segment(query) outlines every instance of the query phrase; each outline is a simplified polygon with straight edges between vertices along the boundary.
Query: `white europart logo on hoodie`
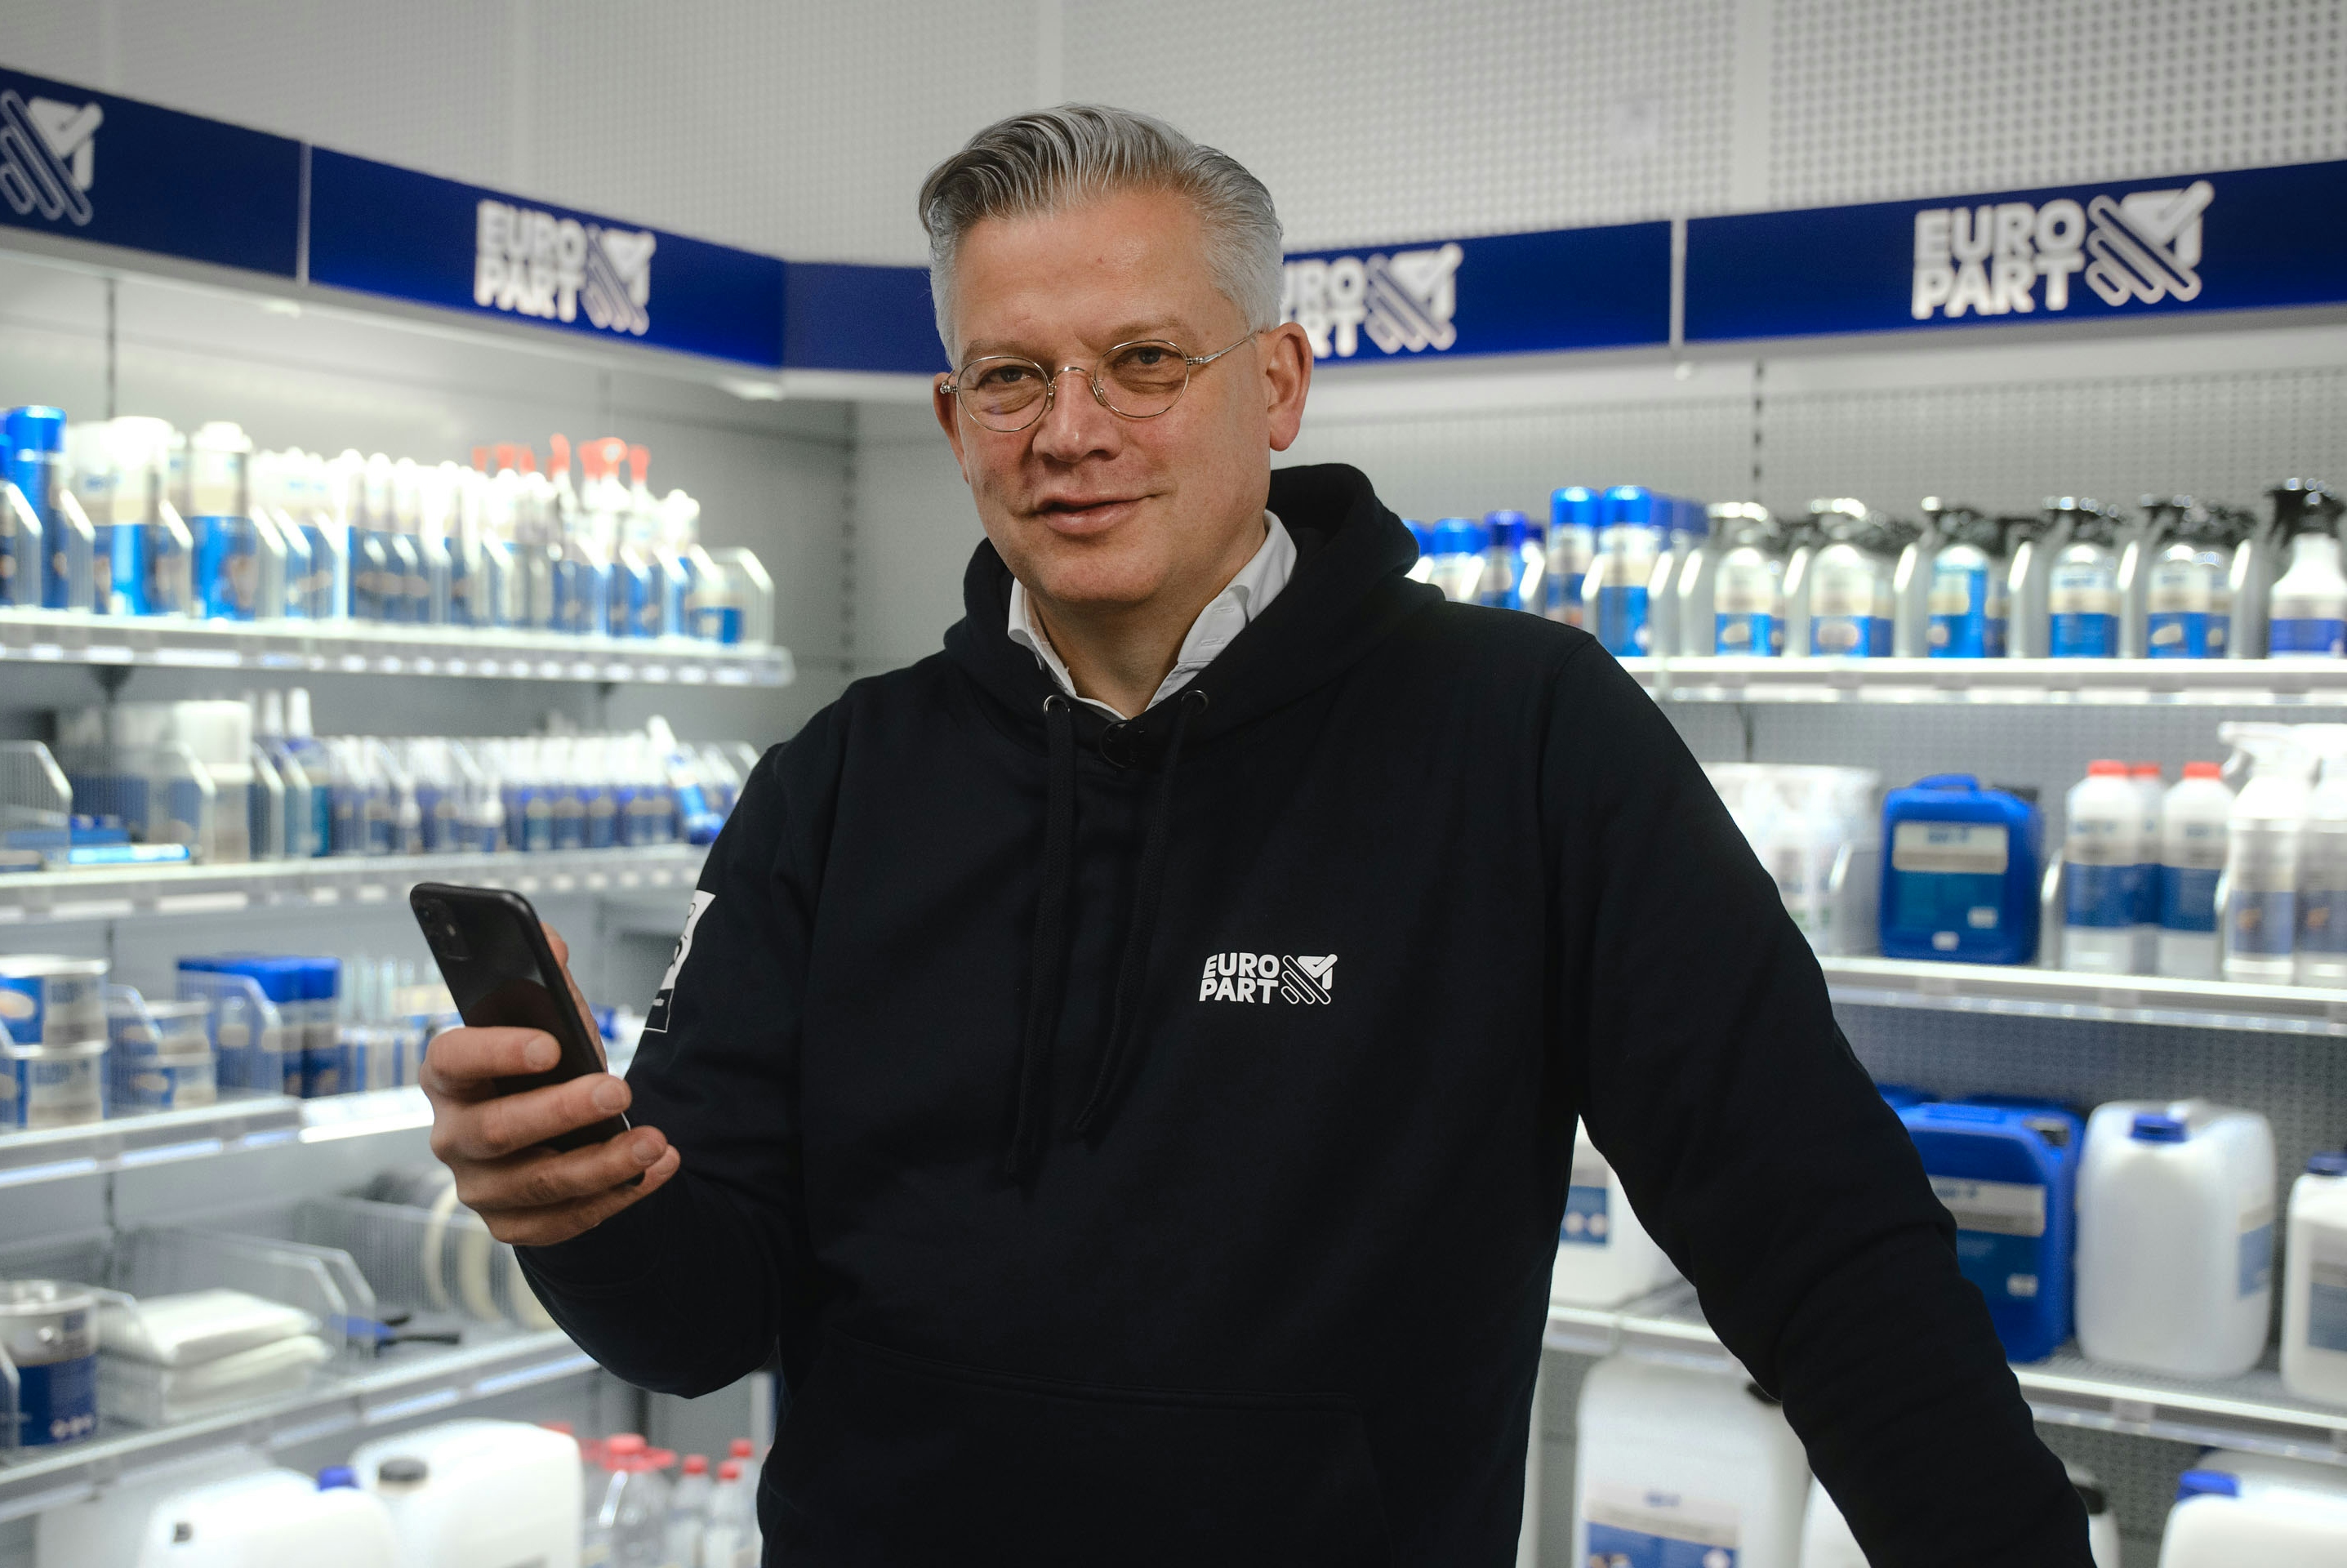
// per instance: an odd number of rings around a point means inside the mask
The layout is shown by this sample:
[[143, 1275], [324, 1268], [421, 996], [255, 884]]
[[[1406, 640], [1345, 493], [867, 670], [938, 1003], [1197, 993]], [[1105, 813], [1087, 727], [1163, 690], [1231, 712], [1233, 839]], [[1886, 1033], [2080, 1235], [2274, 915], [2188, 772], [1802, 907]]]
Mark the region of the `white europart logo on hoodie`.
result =
[[1226, 952], [1210, 956], [1204, 962], [1198, 1000], [1268, 1004], [1276, 999], [1301, 1005], [1320, 1005], [1332, 1000], [1333, 971], [1338, 956], [1283, 956], [1270, 953]]

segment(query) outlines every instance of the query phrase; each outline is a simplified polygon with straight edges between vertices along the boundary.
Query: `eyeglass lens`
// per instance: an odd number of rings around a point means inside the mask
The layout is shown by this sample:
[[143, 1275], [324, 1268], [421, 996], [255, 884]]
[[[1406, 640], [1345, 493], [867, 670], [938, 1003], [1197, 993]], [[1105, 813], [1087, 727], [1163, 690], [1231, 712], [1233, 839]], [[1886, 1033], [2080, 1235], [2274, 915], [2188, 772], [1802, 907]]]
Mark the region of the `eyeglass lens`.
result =
[[[1169, 343], [1148, 341], [1119, 345], [1100, 362], [1095, 376], [1098, 389], [1112, 411], [1134, 419], [1162, 415], [1178, 399], [1187, 384], [1191, 367], [1181, 348]], [[1020, 429], [1038, 416], [1052, 380], [1044, 367], [1020, 358], [991, 357], [971, 362], [958, 379], [958, 395], [966, 409], [981, 424], [1005, 433]]]

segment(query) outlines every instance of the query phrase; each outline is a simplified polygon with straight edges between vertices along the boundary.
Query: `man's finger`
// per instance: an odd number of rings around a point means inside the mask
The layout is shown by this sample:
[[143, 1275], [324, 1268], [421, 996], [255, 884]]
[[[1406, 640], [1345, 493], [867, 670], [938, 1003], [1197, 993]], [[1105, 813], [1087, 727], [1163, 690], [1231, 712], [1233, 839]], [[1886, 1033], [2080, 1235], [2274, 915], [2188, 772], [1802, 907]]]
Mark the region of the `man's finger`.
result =
[[669, 1151], [667, 1141], [657, 1130], [643, 1127], [589, 1147], [568, 1152], [524, 1154], [507, 1161], [469, 1163], [458, 1177], [458, 1197], [466, 1206], [482, 1213], [556, 1207], [606, 1193], [642, 1174]]
[[501, 1159], [623, 1112], [631, 1099], [626, 1081], [608, 1074], [596, 1074], [524, 1092], [439, 1108], [432, 1138], [435, 1152], [444, 1160], [482, 1161]]
[[553, 1207], [497, 1213], [482, 1216], [495, 1238], [518, 1245], [543, 1246], [571, 1239], [647, 1197], [671, 1179], [681, 1167], [681, 1153], [671, 1146], [643, 1174], [643, 1181], [638, 1186], [615, 1188], [598, 1195]]
[[559, 1048], [552, 1038], [542, 1031], [519, 1028], [461, 1028], [445, 1031], [429, 1042], [419, 1080], [427, 1091], [462, 1099], [492, 1090], [496, 1079], [522, 1076], [552, 1069], [559, 1060]]

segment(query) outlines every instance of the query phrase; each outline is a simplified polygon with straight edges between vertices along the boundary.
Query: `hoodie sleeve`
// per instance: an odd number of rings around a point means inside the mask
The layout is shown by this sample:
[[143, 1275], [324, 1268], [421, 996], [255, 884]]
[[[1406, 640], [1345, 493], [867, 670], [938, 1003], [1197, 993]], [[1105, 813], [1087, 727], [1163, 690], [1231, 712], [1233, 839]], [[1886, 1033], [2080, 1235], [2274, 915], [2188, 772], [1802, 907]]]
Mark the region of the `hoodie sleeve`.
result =
[[804, 1372], [816, 1296], [803, 1203], [797, 1089], [801, 1009], [814, 903], [806, 840], [820, 828], [805, 797], [823, 797], [828, 714], [760, 761], [707, 859], [628, 1077], [634, 1095], [630, 1121], [661, 1129], [682, 1153], [681, 1171], [656, 1194], [568, 1243], [519, 1250], [524, 1268], [548, 1311], [599, 1363], [632, 1384], [658, 1391], [692, 1397], [722, 1388], [770, 1361], [779, 1347], [786, 1376]]
[[1912, 1143], [1840, 1035], [1816, 958], [1706, 776], [1656, 705], [1601, 648], [1584, 643], [1559, 671], [1544, 749], [1542, 816], [1556, 886], [1563, 1061], [1592, 1138], [1616, 1169], [1638, 1216], [1691, 1282], [1721, 1340], [1783, 1405], [1818, 1473], [1872, 1560], [1918, 1565], [2089, 1564], [2083, 1512], [2058, 1460], [2040, 1443], [1978, 1292], [1959, 1274], [1952, 1221], [1932, 1194]]

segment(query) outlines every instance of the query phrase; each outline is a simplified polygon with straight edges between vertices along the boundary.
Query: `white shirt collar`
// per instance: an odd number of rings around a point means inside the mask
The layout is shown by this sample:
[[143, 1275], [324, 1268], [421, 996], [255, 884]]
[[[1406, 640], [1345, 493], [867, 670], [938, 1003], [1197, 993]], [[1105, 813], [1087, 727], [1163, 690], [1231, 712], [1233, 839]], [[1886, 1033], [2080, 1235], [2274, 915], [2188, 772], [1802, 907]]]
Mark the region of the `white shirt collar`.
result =
[[[1151, 699], [1151, 707], [1183, 689], [1259, 615], [1286, 585], [1297, 557], [1295, 543], [1277, 516], [1266, 510], [1266, 538], [1253, 557], [1202, 610], [1185, 635], [1173, 667]], [[1032, 614], [1025, 587], [1014, 578], [1009, 604], [1008, 634], [1011, 641], [1028, 649], [1064, 692], [1113, 720], [1130, 719], [1104, 702], [1078, 695], [1064, 662]]]

